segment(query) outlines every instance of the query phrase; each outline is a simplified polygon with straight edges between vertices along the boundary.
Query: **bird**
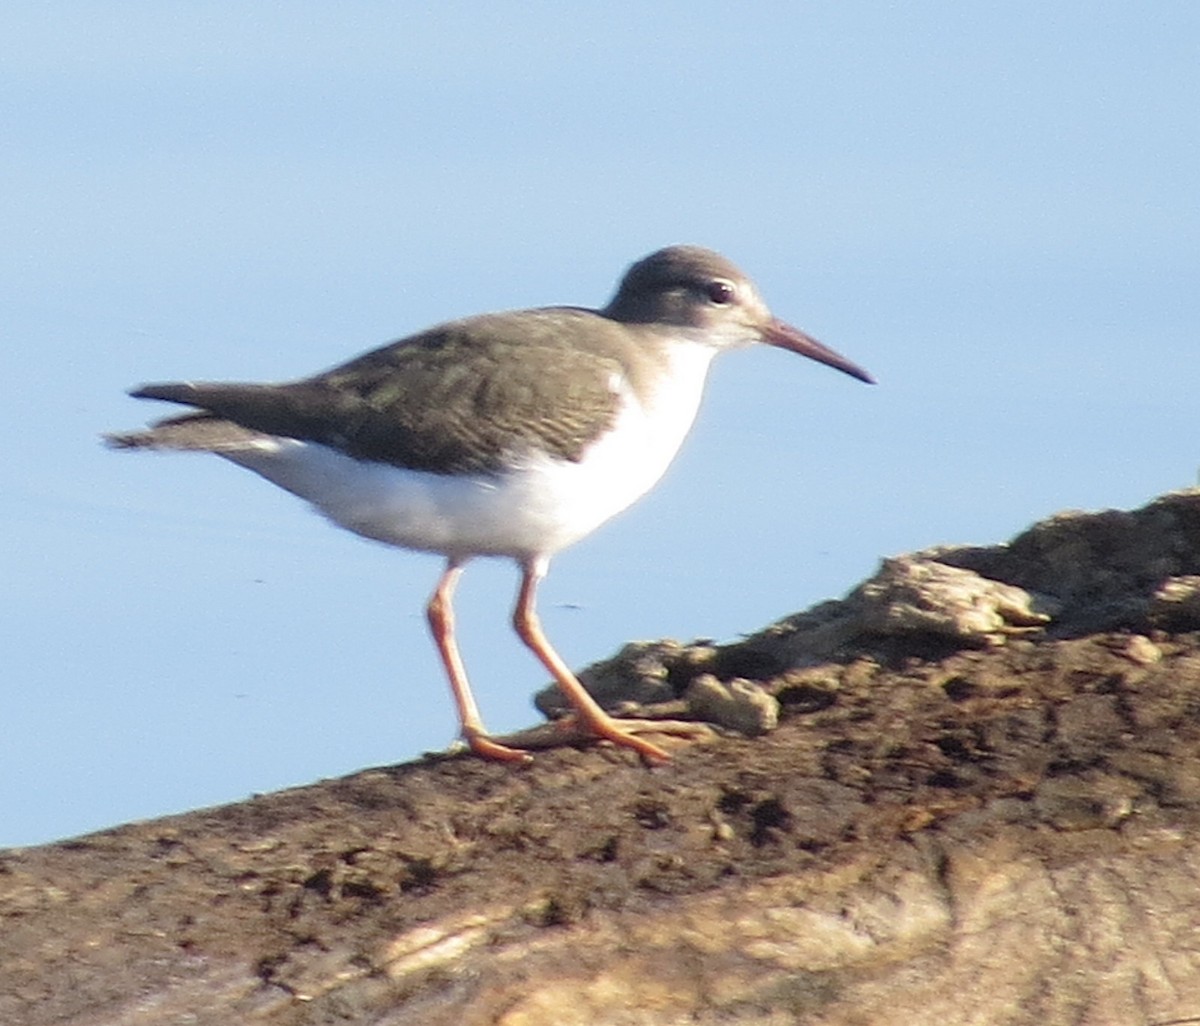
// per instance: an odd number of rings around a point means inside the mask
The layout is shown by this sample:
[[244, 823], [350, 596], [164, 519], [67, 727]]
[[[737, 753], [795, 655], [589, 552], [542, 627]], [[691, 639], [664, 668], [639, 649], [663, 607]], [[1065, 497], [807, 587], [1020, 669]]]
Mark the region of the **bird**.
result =
[[628, 267], [606, 307], [556, 306], [476, 315], [438, 325], [377, 348], [314, 376], [280, 383], [177, 382], [141, 385], [128, 394], [192, 408], [140, 430], [107, 434], [114, 448], [208, 452], [249, 470], [306, 501], [334, 524], [371, 540], [440, 555], [445, 564], [424, 612], [457, 708], [460, 739], [479, 757], [507, 762], [528, 761], [529, 750], [488, 734], [472, 691], [456, 640], [453, 596], [464, 566], [477, 556], [513, 559], [521, 575], [511, 622], [516, 633], [549, 672], [573, 711], [563, 737], [598, 739], [635, 751], [648, 765], [667, 761], [668, 751], [643, 734], [668, 730], [658, 721], [621, 721], [602, 709], [551, 645], [537, 615], [536, 595], [553, 557], [632, 504], [661, 478], [693, 424], [713, 357], [724, 351], [762, 343], [807, 357], [869, 384], [875, 380], [864, 369], [771, 313], [752, 281], [725, 257], [699, 245], [676, 245], [658, 250]]

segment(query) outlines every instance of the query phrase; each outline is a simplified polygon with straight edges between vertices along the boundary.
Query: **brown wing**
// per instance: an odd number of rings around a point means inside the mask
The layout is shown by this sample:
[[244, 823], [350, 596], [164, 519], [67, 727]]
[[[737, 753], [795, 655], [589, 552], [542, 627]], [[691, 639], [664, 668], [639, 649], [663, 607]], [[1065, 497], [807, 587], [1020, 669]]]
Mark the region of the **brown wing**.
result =
[[[253, 431], [323, 443], [355, 457], [436, 473], [495, 472], [531, 449], [541, 449], [566, 460], [578, 461], [587, 446], [614, 422], [620, 401], [612, 382], [622, 371], [614, 324], [589, 311], [555, 308], [472, 318], [444, 325], [373, 351], [315, 377], [283, 385], [199, 383], [144, 386], [131, 394], [192, 405], [211, 415], [197, 420], [195, 430], [213, 416]], [[563, 331], [574, 328], [593, 343], [585, 349], [563, 343]], [[175, 418], [152, 431], [189, 422]]]

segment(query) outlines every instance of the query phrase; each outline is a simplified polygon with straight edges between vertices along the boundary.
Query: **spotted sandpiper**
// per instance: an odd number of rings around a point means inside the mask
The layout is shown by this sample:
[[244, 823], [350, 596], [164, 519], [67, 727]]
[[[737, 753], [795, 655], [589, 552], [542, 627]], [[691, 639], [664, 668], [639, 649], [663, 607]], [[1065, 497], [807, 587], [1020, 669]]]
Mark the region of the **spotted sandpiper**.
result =
[[481, 757], [524, 761], [528, 753], [487, 735], [455, 642], [452, 596], [464, 564], [477, 555], [515, 559], [522, 575], [512, 621], [517, 633], [548, 670], [574, 709], [575, 731], [634, 749], [649, 762], [664, 761], [667, 752], [640, 734], [662, 725], [616, 720], [599, 706], [548, 642], [535, 611], [535, 595], [552, 557], [640, 498], [662, 476], [694, 421], [710, 361], [720, 351], [762, 342], [804, 355], [869, 383], [873, 379], [855, 364], [771, 314], [751, 281], [725, 258], [702, 247], [674, 245], [633, 264], [604, 309], [556, 307], [480, 315], [443, 324], [384, 346], [316, 376], [282, 384], [180, 383], [143, 385], [130, 395], [195, 407], [142, 431], [107, 436], [115, 447], [207, 451], [248, 469], [307, 501], [333, 522], [357, 534], [403, 548], [439, 553], [447, 562], [425, 612], [453, 692], [464, 741]]

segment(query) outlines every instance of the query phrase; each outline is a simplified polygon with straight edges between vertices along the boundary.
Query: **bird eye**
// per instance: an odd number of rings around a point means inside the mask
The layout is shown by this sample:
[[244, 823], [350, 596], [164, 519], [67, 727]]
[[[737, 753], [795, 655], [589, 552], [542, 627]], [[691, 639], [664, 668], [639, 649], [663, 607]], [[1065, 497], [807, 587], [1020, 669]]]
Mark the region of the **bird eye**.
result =
[[732, 284], [725, 280], [717, 279], [709, 282], [704, 286], [704, 292], [708, 300], [715, 305], [727, 305], [735, 299], [735, 290]]

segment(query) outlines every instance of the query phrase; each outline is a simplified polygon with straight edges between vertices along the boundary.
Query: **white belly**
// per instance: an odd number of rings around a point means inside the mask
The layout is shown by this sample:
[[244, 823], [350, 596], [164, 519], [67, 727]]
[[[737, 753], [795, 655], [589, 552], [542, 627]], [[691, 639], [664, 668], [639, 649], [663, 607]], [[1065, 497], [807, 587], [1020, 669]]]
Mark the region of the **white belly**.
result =
[[695, 417], [711, 352], [697, 347], [693, 359], [683, 361], [683, 380], [676, 379], [644, 408], [626, 392], [627, 401], [615, 428], [595, 442], [576, 463], [539, 454], [527, 456], [501, 475], [443, 475], [353, 459], [323, 445], [283, 438], [264, 439], [241, 451], [220, 454], [310, 502], [319, 512], [346, 529], [389, 544], [453, 556], [498, 555], [521, 559], [550, 555], [575, 542], [630, 505], [657, 482], [673, 459]]

